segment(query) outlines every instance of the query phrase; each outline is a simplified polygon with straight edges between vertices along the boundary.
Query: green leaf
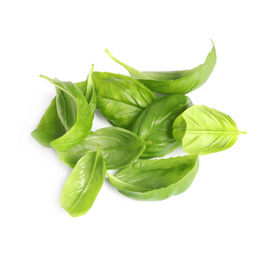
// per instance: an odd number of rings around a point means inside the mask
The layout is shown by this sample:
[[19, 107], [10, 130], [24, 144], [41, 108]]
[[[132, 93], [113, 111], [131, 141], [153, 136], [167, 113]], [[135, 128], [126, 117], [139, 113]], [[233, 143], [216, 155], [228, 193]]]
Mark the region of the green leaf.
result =
[[86, 91], [86, 98], [89, 104], [91, 112], [92, 112], [93, 116], [97, 105], [97, 98], [95, 90], [94, 81], [93, 83], [92, 77], [94, 66], [95, 65], [92, 65], [89, 73], [87, 82]]
[[173, 135], [179, 144], [185, 152], [189, 154], [198, 153], [204, 155], [221, 151], [229, 148], [237, 141], [238, 135], [246, 132], [240, 132], [231, 117], [219, 111], [210, 108], [204, 105], [197, 105], [191, 107], [183, 112], [173, 123]]
[[88, 103], [85, 97], [81, 91], [76, 85], [71, 82], [64, 82], [57, 79], [52, 80], [44, 76], [40, 76], [51, 82], [55, 87], [60, 89], [68, 94], [76, 100], [78, 109], [77, 114], [76, 122], [70, 130], [65, 134], [61, 137], [51, 142], [51, 146], [57, 150], [64, 150], [74, 146], [75, 145], [85, 139], [90, 132], [92, 125], [93, 117]]
[[[59, 117], [57, 110], [56, 101], [56, 97], [54, 97], [49, 106], [46, 110], [40, 121], [40, 122], [37, 127], [31, 134], [34, 139], [42, 145], [49, 148], [53, 148], [50, 144], [52, 141], [60, 137], [66, 133], [66, 130]], [[84, 82], [78, 82], [74, 84], [84, 93], [86, 92], [87, 81], [82, 81]]]
[[106, 53], [115, 61], [126, 68], [130, 74], [133, 78], [137, 79], [150, 89], [155, 92], [168, 95], [169, 94], [185, 94], [194, 90], [198, 88], [205, 83], [211, 74], [213, 70], [216, 63], [216, 52], [215, 47], [213, 42], [213, 46], [204, 63], [194, 68], [189, 70], [177, 71], [159, 71], [151, 72], [147, 71], [145, 72], [141, 72], [127, 65], [116, 58], [106, 49]]
[[43, 146], [51, 148], [50, 142], [60, 137], [66, 133], [66, 131], [62, 123], [61, 122], [57, 112], [56, 103], [56, 96], [51, 102], [51, 103], [45, 112], [40, 121], [40, 122], [37, 127], [31, 134], [33, 138]]
[[145, 150], [141, 157], [142, 158], [146, 158], [161, 157], [167, 154], [172, 151], [179, 146], [177, 142], [172, 135], [172, 125], [175, 119], [186, 109], [192, 105], [191, 100], [187, 97], [183, 95], [170, 95], [160, 98], [155, 101], [142, 112], [135, 123], [132, 130], [137, 135], [144, 140], [150, 140], [153, 144], [148, 145]]
[[97, 95], [97, 109], [105, 118], [109, 120], [112, 125], [124, 128], [129, 129], [143, 110], [155, 100], [158, 98], [152, 91], [147, 88], [140, 82], [130, 77], [122, 75], [104, 72], [105, 73], [97, 72], [93, 72], [93, 82], [94, 82]]
[[105, 179], [106, 167], [105, 162], [100, 152], [99, 147], [96, 152], [89, 152], [84, 155], [78, 162], [72, 171], [65, 184], [63, 188], [60, 200], [60, 204], [71, 216], [76, 217], [86, 214], [91, 207], [95, 200], [103, 184]]
[[132, 163], [137, 159], [138, 159], [143, 152], [145, 148], [147, 143], [150, 143], [150, 141], [144, 141], [133, 133], [127, 130], [121, 128], [115, 127], [106, 127], [90, 133], [86, 139], [75, 146], [71, 148], [64, 151], [58, 151], [57, 153], [60, 160], [64, 163], [73, 168], [78, 161], [87, 152], [95, 151], [98, 144], [102, 155], [106, 162], [107, 169], [119, 169], [128, 165]]
[[166, 199], [173, 195], [177, 195], [187, 190], [193, 181], [198, 171], [199, 165], [198, 155], [190, 155], [186, 156], [166, 159], [146, 160], [140, 160], [129, 166], [121, 170], [114, 176], [108, 173], [107, 174], [112, 185], [116, 187], [120, 193], [131, 198], [139, 200], [151, 200], [153, 201]]
[[76, 100], [71, 97], [70, 95], [56, 87], [56, 102], [58, 115], [62, 123], [66, 130], [66, 132], [68, 132], [76, 122], [77, 112], [77, 107]]

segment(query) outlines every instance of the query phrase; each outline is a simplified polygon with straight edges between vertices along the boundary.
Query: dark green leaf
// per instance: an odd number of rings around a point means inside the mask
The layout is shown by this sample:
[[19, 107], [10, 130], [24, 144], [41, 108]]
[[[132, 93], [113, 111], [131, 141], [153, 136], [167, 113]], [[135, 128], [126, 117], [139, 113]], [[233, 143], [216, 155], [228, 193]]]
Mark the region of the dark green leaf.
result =
[[59, 159], [70, 167], [74, 167], [78, 161], [86, 152], [95, 151], [98, 144], [99, 144], [102, 155], [106, 162], [107, 169], [118, 169], [126, 166], [134, 162], [143, 152], [148, 142], [144, 141], [136, 135], [128, 130], [116, 127], [109, 127], [100, 129], [95, 132], [91, 132], [86, 139], [75, 146], [64, 151], [58, 151], [58, 155]]
[[171, 95], [160, 98], [155, 101], [149, 106], [141, 113], [133, 127], [132, 131], [144, 140], [150, 140], [153, 144], [148, 145], [145, 150], [141, 157], [142, 158], [146, 158], [161, 157], [167, 154], [172, 151], [179, 146], [177, 142], [172, 135], [172, 125], [177, 116], [178, 116], [186, 109], [192, 105], [191, 100], [187, 97], [183, 95]]
[[122, 75], [104, 72], [105, 73], [97, 72], [93, 72], [93, 79], [95, 86], [98, 101], [97, 108], [100, 113], [111, 122], [112, 125], [117, 126], [124, 128], [129, 129], [143, 110], [154, 101], [157, 97], [152, 91], [147, 88], [140, 82], [130, 77]]

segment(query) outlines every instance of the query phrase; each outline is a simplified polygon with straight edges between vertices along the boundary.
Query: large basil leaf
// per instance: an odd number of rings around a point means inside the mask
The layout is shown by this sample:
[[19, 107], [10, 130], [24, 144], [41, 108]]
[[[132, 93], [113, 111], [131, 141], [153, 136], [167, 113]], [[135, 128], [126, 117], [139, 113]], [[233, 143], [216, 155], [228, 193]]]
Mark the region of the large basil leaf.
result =
[[139, 200], [162, 200], [168, 198], [173, 195], [177, 195], [187, 190], [193, 181], [198, 171], [199, 165], [198, 155], [190, 155], [186, 156], [166, 159], [148, 160], [140, 160], [129, 166], [121, 170], [114, 176], [108, 173], [107, 174], [112, 185], [116, 187], [119, 192], [131, 198]]
[[63, 188], [60, 200], [61, 205], [71, 216], [76, 217], [80, 216], [88, 212], [95, 200], [103, 184], [105, 179], [106, 167], [104, 159], [103, 160], [99, 147], [96, 152], [89, 152], [84, 155], [78, 162], [72, 171], [65, 184]]
[[144, 141], [136, 135], [128, 130], [116, 127], [106, 127], [90, 133], [86, 139], [75, 146], [64, 151], [59, 151], [57, 152], [59, 159], [70, 167], [74, 167], [80, 158], [85, 155], [86, 152], [95, 151], [98, 144], [102, 155], [106, 162], [107, 169], [119, 169], [128, 165], [134, 162], [143, 152], [145, 148], [147, 143], [150, 143], [150, 141]]
[[106, 53], [115, 61], [126, 68], [132, 77], [139, 80], [146, 86], [153, 91], [158, 93], [165, 94], [185, 94], [194, 90], [198, 88], [206, 82], [213, 70], [216, 62], [216, 52], [214, 43], [212, 49], [208, 55], [204, 63], [190, 70], [177, 71], [147, 72], [149, 71], [143, 72], [139, 71], [127, 65], [116, 58], [106, 49]]
[[146, 158], [161, 157], [167, 154], [179, 146], [177, 142], [174, 138], [172, 134], [172, 125], [177, 116], [178, 116], [186, 109], [192, 105], [191, 100], [187, 97], [183, 95], [171, 95], [160, 98], [155, 101], [149, 106], [141, 113], [133, 127], [132, 131], [144, 140], [150, 140], [153, 144], [148, 145], [145, 150], [141, 157], [142, 158]]
[[69, 148], [75, 145], [81, 141], [85, 139], [90, 132], [92, 124], [93, 117], [88, 103], [85, 97], [81, 91], [76, 85], [71, 82], [64, 82], [57, 79], [52, 80], [45, 76], [40, 76], [46, 79], [50, 82], [55, 85], [55, 87], [60, 89], [68, 94], [76, 100], [78, 109], [77, 114], [76, 122], [70, 130], [65, 134], [59, 138], [51, 142], [51, 146], [57, 150], [64, 150]]
[[191, 107], [183, 112], [173, 123], [173, 135], [179, 144], [185, 152], [189, 154], [198, 153], [204, 155], [221, 151], [229, 148], [237, 141], [238, 135], [245, 132], [239, 131], [235, 123], [231, 117], [219, 111], [210, 108], [204, 105], [197, 105]]
[[[60, 137], [66, 133], [66, 130], [64, 126], [61, 121], [57, 111], [56, 101], [56, 97], [54, 97], [51, 102], [51, 103], [44, 113], [37, 127], [31, 134], [33, 138], [43, 146], [51, 148], [50, 142]], [[83, 82], [78, 82], [74, 84], [84, 93], [86, 92], [87, 81], [81, 81]]]
[[129, 129], [143, 110], [154, 101], [157, 97], [152, 91], [147, 88], [140, 82], [130, 77], [122, 75], [104, 72], [105, 73], [97, 72], [93, 72], [93, 79], [95, 87], [97, 94], [97, 101], [98, 99], [97, 109], [102, 115], [110, 121], [112, 125], [117, 126], [124, 128]]

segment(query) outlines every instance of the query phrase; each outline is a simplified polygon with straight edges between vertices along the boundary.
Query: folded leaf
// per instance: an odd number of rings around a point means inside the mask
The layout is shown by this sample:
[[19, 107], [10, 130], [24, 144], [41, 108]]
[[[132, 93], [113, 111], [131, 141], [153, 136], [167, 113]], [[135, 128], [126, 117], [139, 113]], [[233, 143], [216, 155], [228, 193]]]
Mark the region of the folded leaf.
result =
[[[33, 138], [43, 146], [51, 148], [50, 142], [60, 137], [66, 133], [66, 130], [59, 117], [57, 110], [56, 101], [56, 97], [54, 97], [49, 106], [46, 110], [40, 121], [40, 122], [37, 127], [31, 134]], [[87, 81], [85, 81], [76, 83], [75, 84], [84, 94], [86, 91]]]
[[194, 154], [199, 153], [202, 155], [218, 152], [229, 148], [237, 141], [238, 135], [246, 132], [240, 132], [231, 117], [221, 112], [203, 105], [198, 105], [190, 107], [186, 110], [174, 121], [173, 126], [173, 135], [179, 144], [186, 153], [190, 154]]
[[193, 181], [197, 173], [199, 166], [199, 162], [198, 155], [190, 155], [188, 156], [178, 157], [166, 159], [148, 160], [140, 160], [129, 166], [121, 170], [114, 176], [108, 173], [107, 174], [112, 185], [116, 187], [120, 193], [128, 197], [139, 200], [162, 200], [168, 198], [173, 195], [177, 195], [187, 190]]
[[130, 77], [122, 75], [104, 72], [105, 73], [97, 72], [93, 72], [93, 82], [94, 82], [97, 95], [97, 109], [104, 117], [110, 121], [112, 125], [124, 128], [129, 129], [143, 110], [155, 100], [158, 98], [152, 91], [147, 88], [140, 82]]
[[92, 65], [88, 77], [86, 89], [85, 96], [86, 94], [86, 98], [90, 107], [91, 112], [92, 112], [94, 118], [94, 114], [97, 104], [97, 99], [95, 89], [94, 83], [92, 79], [93, 69], [94, 69], [94, 65]]
[[66, 132], [68, 132], [76, 122], [77, 112], [77, 107], [76, 100], [70, 96], [70, 95], [56, 87], [56, 102], [58, 115], [62, 123], [66, 130]]
[[208, 55], [204, 63], [194, 68], [189, 70], [177, 71], [162, 71], [148, 72], [150, 71], [142, 72], [137, 70], [127, 65], [116, 58], [106, 49], [106, 53], [115, 61], [126, 68], [130, 74], [133, 78], [137, 79], [150, 89], [155, 92], [163, 94], [185, 94], [194, 90], [198, 88], [205, 83], [211, 74], [214, 68], [216, 61], [216, 52], [214, 43], [212, 49]]
[[175, 119], [186, 109], [192, 105], [191, 100], [187, 97], [183, 95], [171, 95], [160, 98], [155, 101], [142, 112], [136, 121], [133, 127], [132, 131], [144, 140], [150, 140], [153, 144], [148, 145], [145, 150], [141, 156], [141, 158], [146, 158], [161, 157], [167, 154], [172, 151], [179, 146], [177, 142], [174, 138], [172, 134], [172, 125]]
[[61, 205], [71, 216], [76, 217], [86, 214], [91, 207], [95, 200], [103, 184], [105, 179], [106, 167], [105, 162], [100, 152], [99, 147], [96, 152], [89, 152], [84, 155], [78, 162], [72, 171], [65, 184], [63, 188], [60, 200]]
[[92, 124], [93, 117], [88, 103], [85, 97], [81, 91], [76, 85], [71, 82], [64, 82], [57, 79], [52, 80], [44, 76], [41, 76], [51, 82], [55, 87], [60, 89], [68, 94], [76, 100], [78, 109], [77, 114], [76, 122], [70, 130], [65, 134], [61, 137], [51, 142], [51, 146], [57, 150], [64, 150], [69, 148], [75, 145], [85, 139], [90, 132]]
[[98, 144], [102, 155], [106, 162], [107, 169], [118, 169], [126, 166], [134, 162], [143, 152], [148, 142], [144, 141], [136, 135], [128, 130], [116, 127], [106, 127], [90, 133], [86, 139], [75, 146], [64, 151], [59, 151], [57, 152], [59, 159], [70, 167], [74, 167], [78, 160], [88, 152], [95, 151]]
[[47, 147], [51, 147], [50, 142], [60, 137], [66, 133], [66, 130], [61, 122], [57, 112], [56, 101], [56, 96], [51, 102], [51, 103], [45, 112], [40, 121], [40, 122], [37, 127], [31, 134], [33, 138], [43, 146]]

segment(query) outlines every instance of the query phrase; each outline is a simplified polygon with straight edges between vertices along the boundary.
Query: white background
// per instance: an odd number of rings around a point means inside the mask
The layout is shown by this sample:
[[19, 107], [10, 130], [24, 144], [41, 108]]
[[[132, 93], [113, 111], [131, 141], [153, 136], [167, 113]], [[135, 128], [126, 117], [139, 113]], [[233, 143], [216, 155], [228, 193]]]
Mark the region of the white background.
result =
[[[0, 258], [4, 260], [15, 259], [64, 259], [176, 259], [180, 260], [197, 259], [203, 260], [260, 259], [260, 221], [259, 118], [259, 76], [260, 44], [259, 27], [260, 23], [258, 1], [221, 1], [133, 1], [27, 1], [10, 1], [0, 2], [1, 46], [0, 50], [1, 80], [1, 163], [0, 188], [1, 211], [0, 216]], [[125, 69], [110, 59], [103, 50], [107, 48], [117, 57], [139, 70], [173, 70], [188, 69], [203, 63], [211, 47], [210, 39], [214, 40], [218, 58], [215, 70], [205, 85], [188, 95], [195, 104], [204, 104], [228, 114], [234, 119], [240, 130], [247, 131], [247, 135], [241, 135], [233, 147], [223, 152], [201, 157], [199, 172], [192, 186], [184, 193], [164, 201], [154, 202], [142, 202], [129, 199], [120, 194], [106, 182], [90, 211], [82, 217], [73, 218], [59, 206], [59, 199], [62, 188], [71, 170], [60, 162], [53, 150], [42, 147], [30, 136], [55, 93], [54, 87], [43, 79], [39, 78], [39, 74], [62, 80], [81, 81], [86, 78], [91, 65], [95, 63], [95, 70], [127, 74]], [[108, 126], [105, 120], [97, 115], [93, 129]], [[171, 156], [183, 154], [178, 148]]]

